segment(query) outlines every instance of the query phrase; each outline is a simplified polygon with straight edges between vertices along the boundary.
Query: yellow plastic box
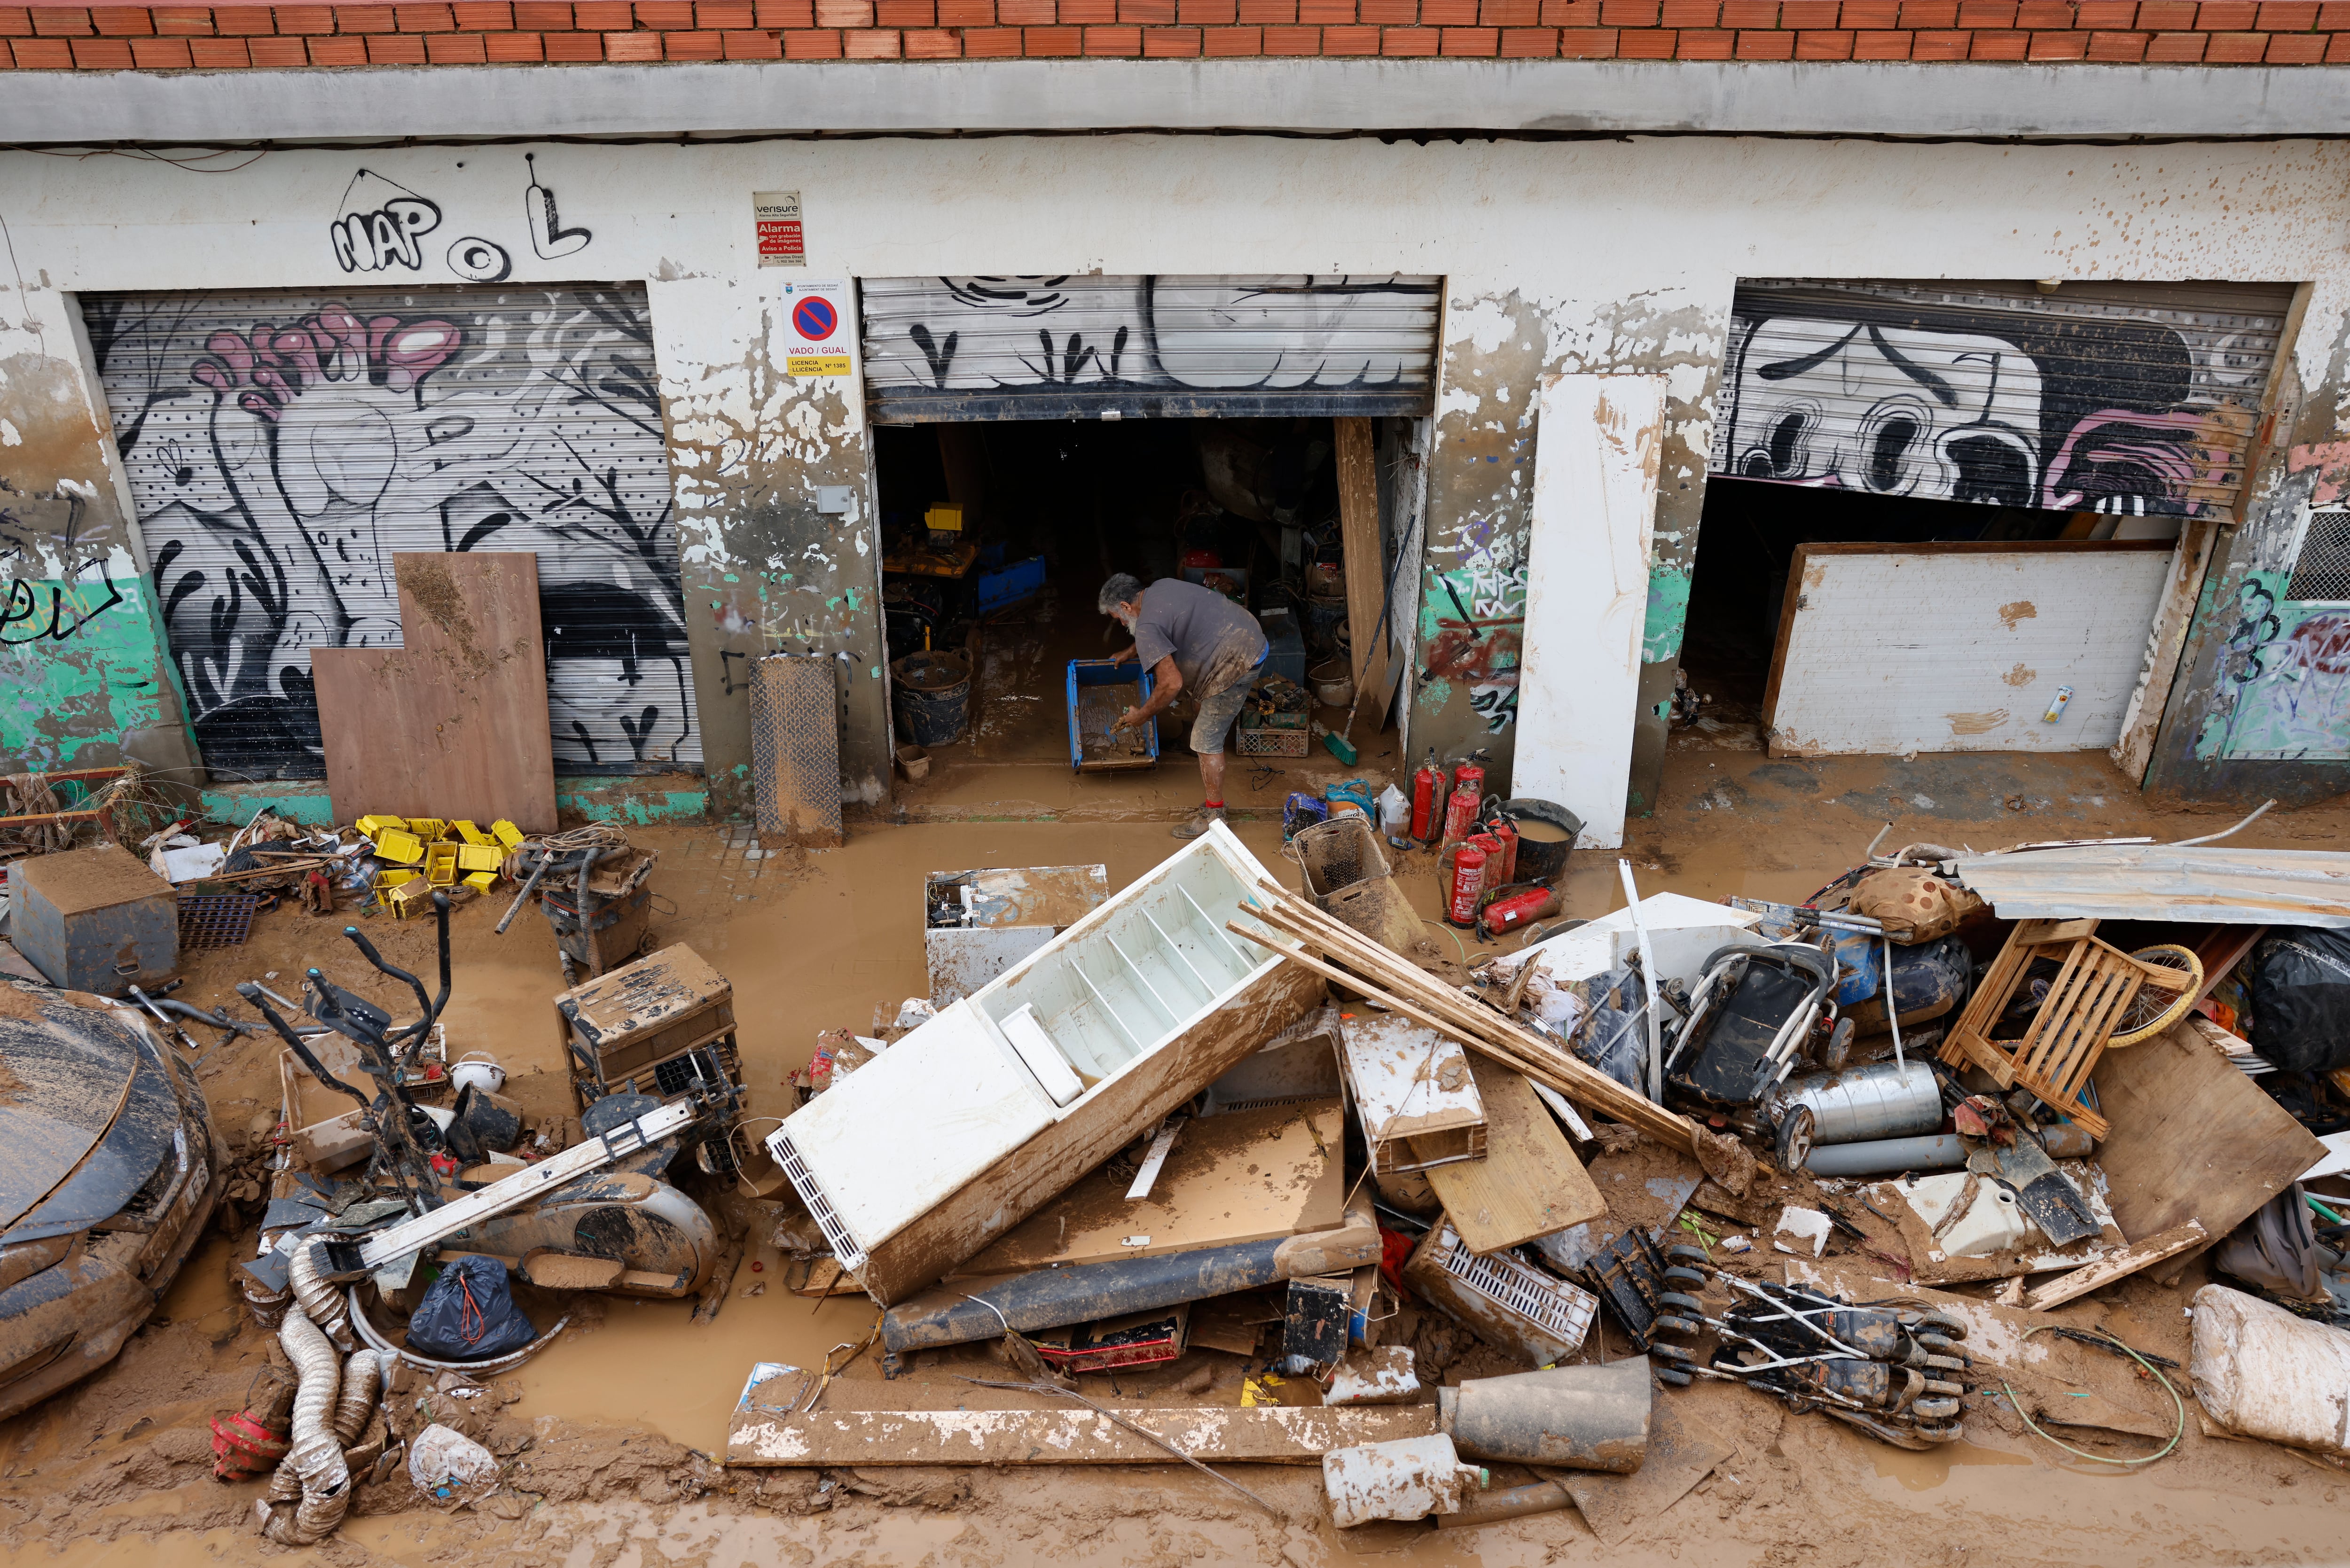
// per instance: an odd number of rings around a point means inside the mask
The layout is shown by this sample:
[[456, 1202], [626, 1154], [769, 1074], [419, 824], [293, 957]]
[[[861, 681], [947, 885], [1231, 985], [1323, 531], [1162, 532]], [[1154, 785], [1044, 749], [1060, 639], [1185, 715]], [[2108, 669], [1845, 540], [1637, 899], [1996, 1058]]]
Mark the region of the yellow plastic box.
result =
[[493, 871], [475, 871], [463, 877], [463, 883], [485, 894], [491, 890], [496, 881], [496, 873]]
[[387, 899], [396, 919], [404, 919], [419, 915], [432, 913], [431, 898], [435, 889], [423, 876], [411, 876], [406, 882], [391, 890]]
[[463, 846], [449, 842], [437, 842], [425, 846], [424, 869], [427, 879], [433, 887], [445, 888], [453, 886], [457, 878], [459, 853]]
[[493, 844], [494, 840], [471, 820], [456, 819], [449, 823], [450, 829], [458, 840], [468, 846], [484, 846]]
[[451, 826], [446, 820], [428, 818], [411, 818], [408, 824], [409, 830], [424, 842], [429, 844], [443, 837]]
[[371, 840], [386, 828], [404, 829], [408, 826], [406, 819], [394, 815], [371, 814], [359, 818], [356, 825], [359, 832]]
[[461, 873], [486, 872], [495, 875], [504, 857], [504, 851], [496, 845], [466, 843], [456, 846], [456, 862]]
[[498, 843], [510, 852], [520, 848], [527, 836], [509, 819], [498, 819], [493, 823], [491, 833]]
[[404, 866], [415, 866], [424, 861], [425, 841], [411, 831], [398, 828], [387, 828], [374, 840], [378, 857]]
[[960, 504], [948, 503], [931, 505], [925, 513], [925, 524], [931, 531], [962, 532], [964, 525], [964, 510]]

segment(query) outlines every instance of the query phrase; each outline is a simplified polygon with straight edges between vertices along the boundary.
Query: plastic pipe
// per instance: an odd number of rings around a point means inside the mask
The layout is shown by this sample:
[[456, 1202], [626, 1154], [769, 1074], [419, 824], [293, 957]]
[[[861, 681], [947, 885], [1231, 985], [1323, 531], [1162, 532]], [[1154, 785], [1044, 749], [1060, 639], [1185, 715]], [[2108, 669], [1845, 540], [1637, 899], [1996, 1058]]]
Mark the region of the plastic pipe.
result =
[[1914, 1170], [1955, 1168], [1964, 1166], [1968, 1154], [1962, 1140], [1955, 1135], [1936, 1135], [1814, 1147], [1804, 1168], [1813, 1175], [1830, 1177], [1875, 1175]]

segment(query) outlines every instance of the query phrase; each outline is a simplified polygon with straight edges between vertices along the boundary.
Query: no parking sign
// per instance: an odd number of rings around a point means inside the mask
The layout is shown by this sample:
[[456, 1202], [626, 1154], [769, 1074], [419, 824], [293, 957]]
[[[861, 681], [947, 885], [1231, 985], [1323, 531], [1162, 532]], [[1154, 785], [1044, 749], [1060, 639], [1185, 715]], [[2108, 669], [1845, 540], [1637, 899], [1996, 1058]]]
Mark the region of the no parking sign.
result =
[[795, 282], [784, 285], [782, 303], [786, 313], [785, 334], [786, 373], [795, 377], [846, 377], [851, 373], [847, 289], [844, 281]]

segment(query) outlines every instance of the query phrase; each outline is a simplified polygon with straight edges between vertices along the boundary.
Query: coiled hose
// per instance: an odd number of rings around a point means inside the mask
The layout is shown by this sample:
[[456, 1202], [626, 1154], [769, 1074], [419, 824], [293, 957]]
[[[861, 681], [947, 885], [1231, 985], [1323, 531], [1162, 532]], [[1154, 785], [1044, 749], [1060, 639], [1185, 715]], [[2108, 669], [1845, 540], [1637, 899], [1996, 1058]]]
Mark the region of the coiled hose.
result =
[[[299, 1244], [290, 1262], [289, 1278], [295, 1295], [279, 1327], [280, 1345], [297, 1374], [298, 1385], [291, 1417], [291, 1448], [273, 1477], [267, 1496], [276, 1503], [301, 1498], [294, 1511], [267, 1511], [262, 1532], [265, 1538], [287, 1545], [308, 1545], [322, 1540], [337, 1528], [349, 1502], [349, 1475], [336, 1425], [348, 1407], [338, 1407], [344, 1369], [328, 1331], [313, 1315], [330, 1314], [339, 1327], [348, 1328], [340, 1294], [318, 1277], [313, 1255], [320, 1241]], [[371, 1401], [373, 1376], [366, 1377]]]
[[348, 1307], [343, 1292], [319, 1276], [317, 1253], [325, 1241], [315, 1238], [296, 1244], [289, 1261], [288, 1284], [304, 1314], [338, 1349], [348, 1350], [355, 1345], [348, 1320]]
[[333, 1431], [339, 1444], [348, 1449], [366, 1431], [376, 1407], [379, 1379], [382, 1371], [382, 1360], [379, 1353], [369, 1347], [352, 1352], [343, 1366], [339, 1392], [333, 1419]]

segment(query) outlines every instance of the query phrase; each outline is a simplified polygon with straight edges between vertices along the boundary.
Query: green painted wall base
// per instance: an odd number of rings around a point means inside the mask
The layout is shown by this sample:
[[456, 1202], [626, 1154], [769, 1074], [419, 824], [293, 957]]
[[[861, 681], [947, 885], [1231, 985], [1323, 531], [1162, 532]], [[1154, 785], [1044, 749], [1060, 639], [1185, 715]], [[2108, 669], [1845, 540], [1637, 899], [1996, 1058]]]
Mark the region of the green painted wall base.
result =
[[[640, 825], [700, 821], [709, 815], [709, 792], [698, 776], [665, 774], [644, 777], [625, 775], [557, 778], [557, 809], [567, 815], [575, 812], [591, 821], [614, 821]], [[200, 793], [208, 817], [242, 826], [265, 806], [287, 819], [307, 825], [331, 826], [335, 822], [329, 794], [310, 781], [277, 781], [208, 786]]]

